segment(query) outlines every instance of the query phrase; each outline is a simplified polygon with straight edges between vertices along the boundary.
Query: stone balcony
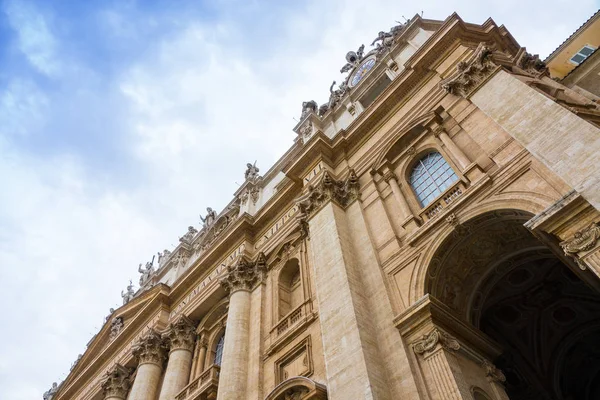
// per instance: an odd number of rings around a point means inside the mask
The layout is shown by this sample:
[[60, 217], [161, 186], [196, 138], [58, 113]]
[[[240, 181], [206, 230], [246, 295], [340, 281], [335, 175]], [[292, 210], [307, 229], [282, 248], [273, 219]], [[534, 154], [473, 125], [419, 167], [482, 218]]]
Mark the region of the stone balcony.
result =
[[220, 366], [214, 364], [208, 368], [197, 377], [190, 382], [175, 398], [177, 400], [213, 400], [217, 398], [217, 393], [220, 369]]
[[316, 318], [316, 314], [312, 308], [312, 301], [309, 299], [284, 316], [271, 330], [268, 339], [270, 344], [267, 349], [266, 353], [270, 354], [278, 348], [285, 344], [292, 337], [294, 333], [304, 328]]

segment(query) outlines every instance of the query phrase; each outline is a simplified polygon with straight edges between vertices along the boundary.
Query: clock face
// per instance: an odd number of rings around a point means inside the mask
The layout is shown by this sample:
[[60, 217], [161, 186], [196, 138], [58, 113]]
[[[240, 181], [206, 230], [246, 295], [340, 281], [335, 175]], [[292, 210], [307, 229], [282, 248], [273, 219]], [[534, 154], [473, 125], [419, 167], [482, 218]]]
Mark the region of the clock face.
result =
[[375, 64], [375, 59], [371, 58], [360, 66], [358, 68], [353, 77], [351, 81], [351, 86], [354, 86], [359, 83], [362, 78], [372, 69]]

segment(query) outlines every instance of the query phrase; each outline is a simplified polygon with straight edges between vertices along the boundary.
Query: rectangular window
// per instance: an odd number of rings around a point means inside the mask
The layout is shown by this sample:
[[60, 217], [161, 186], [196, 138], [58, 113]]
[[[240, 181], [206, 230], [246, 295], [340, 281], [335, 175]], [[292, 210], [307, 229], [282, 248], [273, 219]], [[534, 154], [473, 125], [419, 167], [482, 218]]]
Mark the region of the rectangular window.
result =
[[586, 45], [576, 53], [570, 60], [573, 64], [579, 65], [580, 64], [596, 50], [596, 48], [590, 45]]

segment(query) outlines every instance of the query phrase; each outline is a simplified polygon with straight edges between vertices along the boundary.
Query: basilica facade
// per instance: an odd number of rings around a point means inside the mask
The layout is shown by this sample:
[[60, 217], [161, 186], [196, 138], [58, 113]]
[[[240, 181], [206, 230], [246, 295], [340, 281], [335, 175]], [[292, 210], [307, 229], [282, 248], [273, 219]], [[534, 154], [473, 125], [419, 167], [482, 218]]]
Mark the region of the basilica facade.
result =
[[370, 47], [349, 51], [342, 69], [347, 80], [331, 88], [327, 104], [304, 101], [293, 146], [263, 175], [255, 164], [247, 164], [244, 182], [223, 211], [208, 209], [201, 228], [189, 227], [174, 250], [158, 253], [158, 260], [139, 267], [139, 290], [130, 285], [123, 293], [123, 305], [112, 312], [64, 381], [44, 394], [47, 400], [248, 400], [447, 399], [495, 400], [518, 399], [600, 399], [600, 162], [600, 104], [593, 90], [580, 90], [551, 77], [544, 62], [521, 47], [506, 28], [489, 19], [481, 25], [466, 23], [455, 13], [442, 22], [418, 17], [379, 33]]

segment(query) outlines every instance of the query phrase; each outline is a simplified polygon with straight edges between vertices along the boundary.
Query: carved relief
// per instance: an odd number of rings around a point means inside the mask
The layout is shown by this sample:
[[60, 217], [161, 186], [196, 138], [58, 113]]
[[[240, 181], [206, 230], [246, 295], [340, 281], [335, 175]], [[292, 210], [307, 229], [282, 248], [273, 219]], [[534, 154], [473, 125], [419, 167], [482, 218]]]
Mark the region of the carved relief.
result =
[[194, 346], [195, 338], [196, 340], [195, 328], [193, 324], [188, 318], [181, 314], [177, 319], [177, 320], [171, 323], [162, 335], [163, 338], [170, 348], [170, 351], [181, 349], [192, 351]]
[[458, 341], [448, 334], [436, 328], [429, 333], [425, 335], [419, 340], [413, 343], [413, 349], [416, 354], [421, 355], [432, 352], [438, 348], [438, 344], [443, 348], [447, 350], [457, 351], [460, 349], [460, 345]]
[[323, 171], [323, 176], [320, 182], [315, 185], [308, 185], [308, 193], [300, 198], [297, 203], [303, 216], [308, 216], [315, 212], [320, 206], [330, 200], [334, 201], [342, 207], [346, 207], [359, 197], [359, 186], [358, 177], [352, 168], [348, 176], [345, 180], [335, 181], [327, 170]]
[[506, 378], [503, 372], [494, 365], [486, 360], [484, 360], [482, 364], [483, 367], [486, 373], [486, 376], [492, 381], [500, 383], [504, 383], [506, 380]]
[[575, 233], [572, 239], [561, 242], [560, 246], [566, 254], [570, 256], [575, 255], [580, 252], [591, 250], [596, 244], [600, 238], [600, 223], [594, 222], [587, 227]]
[[456, 95], [465, 97], [480, 83], [484, 80], [492, 73], [496, 66], [491, 59], [492, 49], [486, 46], [481, 46], [474, 57], [469, 63], [462, 61], [457, 64], [457, 75], [441, 84], [441, 87], [449, 93]]
[[138, 360], [140, 364], [149, 363], [158, 364], [156, 365], [162, 366], [167, 354], [167, 347], [165, 341], [160, 334], [153, 329], [150, 329], [132, 348], [132, 354]]
[[250, 290], [257, 284], [263, 281], [267, 270], [266, 259], [262, 251], [254, 262], [247, 261], [244, 257], [240, 257], [235, 265], [227, 267], [227, 274], [220, 280], [220, 284], [231, 294], [239, 290]]
[[112, 340], [116, 338], [124, 327], [124, 325], [122, 317], [115, 317], [111, 322], [111, 328], [109, 336], [109, 339]]
[[545, 63], [541, 60], [537, 54], [533, 55], [525, 51], [523, 51], [516, 64], [518, 67], [527, 72], [537, 75], [546, 71], [546, 67]]
[[130, 373], [128, 369], [117, 363], [106, 375], [105, 379], [101, 383], [102, 390], [105, 398], [115, 397], [117, 398], [126, 399], [129, 390], [131, 385], [130, 378]]

